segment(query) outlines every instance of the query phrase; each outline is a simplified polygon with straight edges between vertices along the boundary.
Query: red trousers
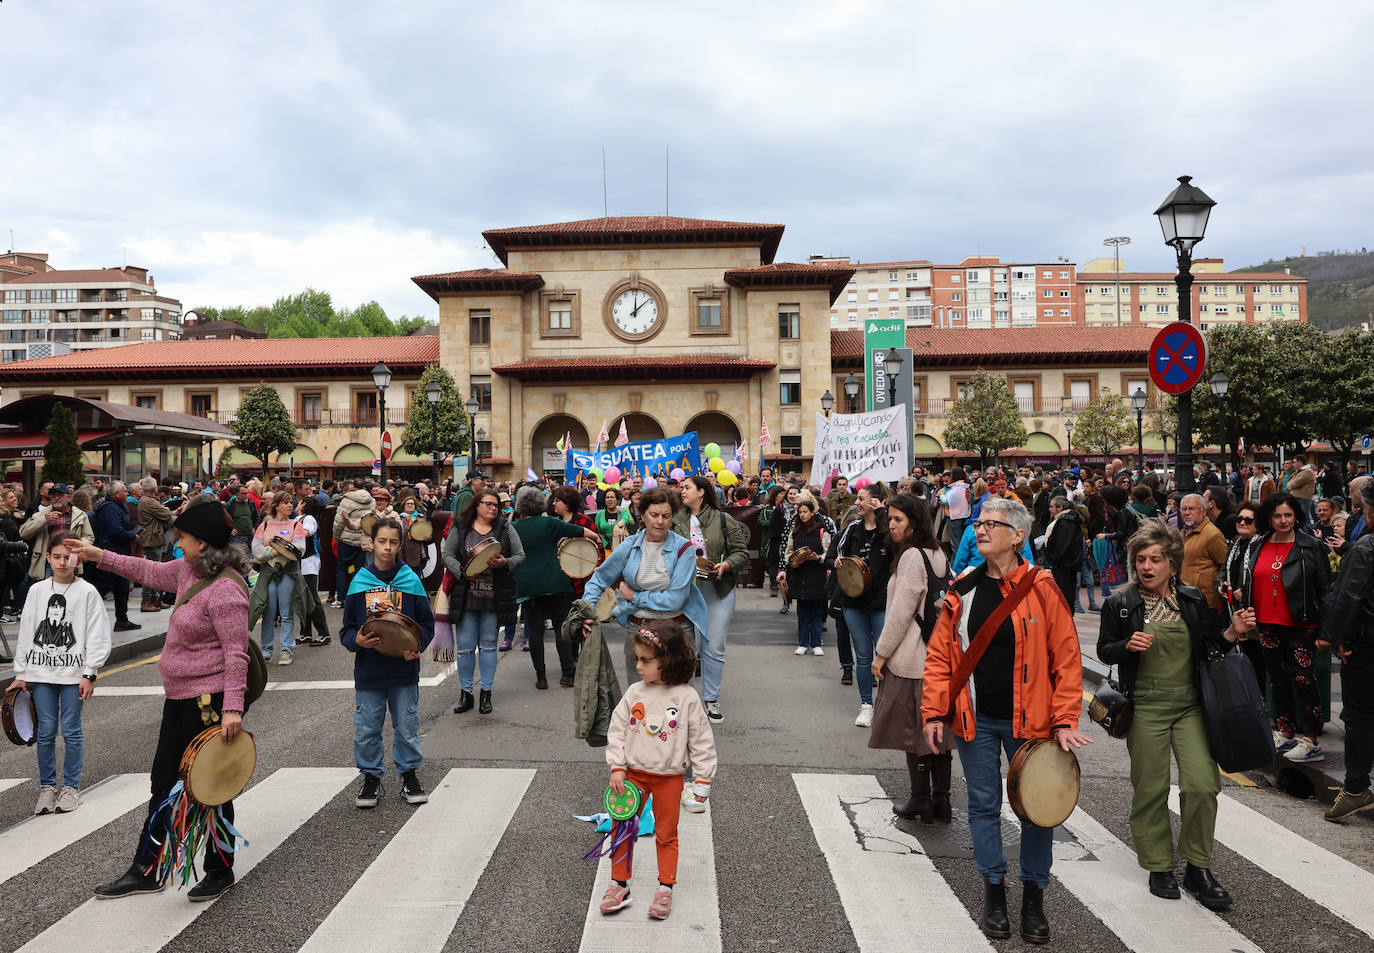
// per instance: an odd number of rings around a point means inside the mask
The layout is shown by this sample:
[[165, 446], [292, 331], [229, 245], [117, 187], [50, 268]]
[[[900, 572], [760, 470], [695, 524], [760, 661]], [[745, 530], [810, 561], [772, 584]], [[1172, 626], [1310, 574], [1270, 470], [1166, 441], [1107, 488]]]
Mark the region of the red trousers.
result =
[[[663, 775], [627, 769], [627, 780], [634, 782], [645, 794], [645, 799], [652, 795], [652, 810], [655, 827], [654, 835], [658, 866], [658, 879], [662, 884], [675, 885], [679, 852], [678, 827], [684, 783], [683, 774]], [[628, 882], [631, 877], [631, 861], [627, 851], [622, 850], [613, 856], [612, 875], [615, 880]]]

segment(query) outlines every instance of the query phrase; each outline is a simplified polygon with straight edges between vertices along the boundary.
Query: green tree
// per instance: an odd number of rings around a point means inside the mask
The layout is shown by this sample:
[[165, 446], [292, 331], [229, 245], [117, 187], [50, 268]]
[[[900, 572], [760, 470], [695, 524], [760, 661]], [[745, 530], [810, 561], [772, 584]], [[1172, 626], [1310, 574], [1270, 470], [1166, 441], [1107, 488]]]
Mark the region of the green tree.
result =
[[271, 337], [320, 337], [337, 316], [329, 293], [309, 288], [297, 294], [278, 298], [269, 309], [265, 329]]
[[431, 364], [422, 372], [411, 400], [410, 412], [401, 441], [401, 449], [408, 454], [422, 456], [430, 454], [436, 447], [432, 442], [431, 424], [435, 412], [426, 396], [426, 389], [431, 382], [437, 382], [442, 390], [437, 409], [437, 448], [447, 456], [466, 452], [471, 446], [471, 424], [462, 403], [456, 383], [450, 374], [437, 364]]
[[1374, 432], [1374, 348], [1374, 335], [1354, 329], [1350, 329], [1338, 336], [1323, 335], [1321, 341], [1322, 352], [1318, 362], [1325, 377], [1316, 399], [1315, 413], [1320, 427], [1318, 435], [1325, 438], [1341, 457], [1342, 469], [1349, 460], [1362, 435]]
[[78, 443], [74, 417], [65, 404], [58, 402], [53, 405], [50, 421], [46, 430], [48, 442], [45, 448], [41, 479], [58, 483], [65, 483], [74, 488], [83, 482], [84, 455]]
[[240, 402], [232, 427], [236, 437], [235, 445], [247, 453], [261, 460], [263, 464], [263, 478], [266, 482], [268, 458], [272, 453], [289, 453], [296, 445], [296, 430], [276, 389], [265, 381], [245, 395]]
[[1177, 399], [1161, 393], [1156, 393], [1147, 407], [1145, 414], [1145, 422], [1149, 429], [1160, 436], [1165, 443], [1161, 449], [1167, 452], [1168, 445], [1172, 443], [1176, 448], [1178, 431]]
[[1104, 456], [1110, 458], [1122, 446], [1129, 443], [1134, 435], [1134, 429], [1131, 412], [1123, 396], [1112, 392], [1110, 388], [1102, 388], [1099, 394], [1079, 413], [1074, 430], [1075, 439], [1079, 446], [1094, 450], [1101, 450]]
[[1028, 438], [1017, 400], [1011, 391], [1004, 376], [992, 374], [980, 367], [966, 388], [966, 396], [956, 402], [943, 436], [947, 447], [979, 453], [980, 468], [986, 467], [989, 458], [995, 458], [1001, 451], [1023, 444]]

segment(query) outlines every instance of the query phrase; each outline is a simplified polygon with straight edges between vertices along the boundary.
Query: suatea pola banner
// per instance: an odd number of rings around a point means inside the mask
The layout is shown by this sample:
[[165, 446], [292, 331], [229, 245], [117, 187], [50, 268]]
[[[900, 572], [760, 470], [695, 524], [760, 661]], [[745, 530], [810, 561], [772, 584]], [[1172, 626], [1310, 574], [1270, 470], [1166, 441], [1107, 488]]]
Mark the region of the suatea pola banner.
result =
[[691, 432], [657, 440], [632, 442], [603, 451], [569, 451], [566, 458], [564, 482], [571, 482], [594, 469], [604, 474], [608, 468], [614, 466], [623, 474], [667, 478], [675, 468], [679, 468], [689, 475], [701, 471], [703, 465], [697, 432]]

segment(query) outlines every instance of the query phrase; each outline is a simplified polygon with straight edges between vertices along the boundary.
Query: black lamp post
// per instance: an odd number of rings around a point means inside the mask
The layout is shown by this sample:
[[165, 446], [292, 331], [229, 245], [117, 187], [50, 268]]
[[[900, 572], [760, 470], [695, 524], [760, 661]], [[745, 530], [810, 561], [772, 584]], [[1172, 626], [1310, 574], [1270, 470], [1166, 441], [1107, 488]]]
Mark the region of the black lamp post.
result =
[[889, 394], [889, 408], [895, 406], [897, 378], [901, 371], [903, 363], [902, 355], [895, 349], [889, 349], [884, 360], [884, 367], [887, 379]]
[[847, 403], [847, 412], [851, 414], [855, 413], [856, 402], [858, 394], [861, 388], [861, 383], [854, 373], [850, 372], [843, 383], [843, 388]]
[[835, 399], [832, 393], [827, 389], [820, 398], [820, 402], [824, 413], [828, 419], [834, 406]]
[[1068, 417], [1065, 422], [1068, 464], [1072, 465], [1072, 433], [1074, 426], [1074, 420]]
[[470, 396], [464, 405], [469, 423], [468, 432], [473, 435], [469, 456], [469, 473], [476, 471], [477, 450], [476, 445], [476, 425], [475, 416], [481, 406], [475, 396]]
[[1226, 398], [1229, 390], [1229, 376], [1222, 371], [1217, 371], [1210, 379], [1209, 384], [1212, 394], [1218, 398], [1220, 403], [1221, 435], [1221, 473], [1223, 485], [1227, 485], [1228, 437], [1228, 418]]
[[381, 443], [386, 432], [385, 393], [392, 379], [392, 373], [385, 363], [380, 361], [372, 370], [371, 375], [374, 383], [378, 390], [379, 398], [379, 453], [378, 458], [380, 462], [380, 484], [385, 485], [388, 459], [381, 449]]
[[[1175, 249], [1178, 267], [1176, 278], [1181, 322], [1191, 323], [1192, 251], [1195, 245], [1203, 239], [1211, 209], [1217, 204], [1199, 189], [1191, 185], [1191, 176], [1180, 176], [1178, 185], [1156, 211], [1166, 243]], [[1179, 395], [1178, 430], [1176, 445], [1175, 488], [1183, 492], [1192, 492], [1194, 488], [1191, 406], [1191, 390]]]
[[[1131, 396], [1131, 404], [1137, 416], [1137, 471], [1143, 471], [1144, 467], [1143, 456], [1143, 415], [1148, 402], [1148, 398], [1143, 388], [1138, 387]], [[1136, 477], [1139, 478], [1139, 472]]]
[[485, 439], [487, 434], [484, 429], [479, 427], [475, 432], [474, 451], [476, 464], [475, 469], [477, 472], [481, 472], [481, 444]]
[[438, 447], [437, 434], [437, 409], [442, 395], [442, 391], [438, 383], [433, 381], [424, 389], [431, 408], [431, 453], [433, 465], [434, 483], [437, 488], [440, 476], [440, 460], [442, 455]]

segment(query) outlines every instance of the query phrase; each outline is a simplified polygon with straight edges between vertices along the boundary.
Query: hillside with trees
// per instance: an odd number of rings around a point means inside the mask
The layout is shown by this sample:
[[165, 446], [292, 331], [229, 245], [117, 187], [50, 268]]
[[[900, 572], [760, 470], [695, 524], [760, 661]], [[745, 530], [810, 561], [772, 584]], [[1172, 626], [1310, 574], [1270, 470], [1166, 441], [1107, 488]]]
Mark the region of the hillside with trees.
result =
[[231, 321], [254, 330], [265, 331], [272, 338], [348, 337], [394, 336], [406, 335], [433, 322], [419, 316], [403, 316], [392, 320], [377, 301], [370, 301], [354, 309], [335, 309], [329, 292], [308, 288], [297, 294], [278, 298], [272, 305], [249, 308], [242, 306], [224, 307], [200, 306], [193, 309], [204, 322], [219, 320]]
[[1336, 251], [1320, 252], [1313, 256], [1293, 257], [1235, 270], [1239, 272], [1279, 272], [1287, 269], [1308, 279], [1308, 302], [1309, 322], [1322, 330], [1336, 330], [1368, 321], [1374, 323], [1374, 254], [1362, 247], [1357, 251]]

